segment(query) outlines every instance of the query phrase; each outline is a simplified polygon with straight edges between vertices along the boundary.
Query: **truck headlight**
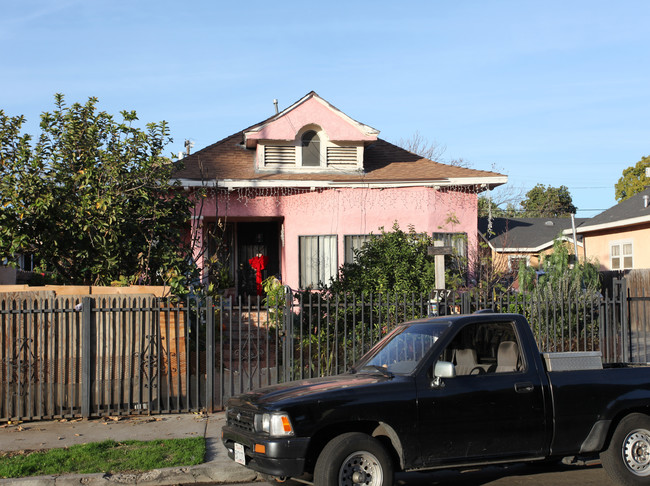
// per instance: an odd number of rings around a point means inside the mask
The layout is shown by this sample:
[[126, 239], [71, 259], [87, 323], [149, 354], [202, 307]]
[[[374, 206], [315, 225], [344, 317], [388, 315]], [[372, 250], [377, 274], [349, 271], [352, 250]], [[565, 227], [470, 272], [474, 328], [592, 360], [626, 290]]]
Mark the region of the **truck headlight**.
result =
[[287, 413], [265, 413], [263, 414], [256, 414], [254, 424], [256, 432], [260, 432], [265, 433], [271, 436], [290, 436], [294, 435], [293, 428]]

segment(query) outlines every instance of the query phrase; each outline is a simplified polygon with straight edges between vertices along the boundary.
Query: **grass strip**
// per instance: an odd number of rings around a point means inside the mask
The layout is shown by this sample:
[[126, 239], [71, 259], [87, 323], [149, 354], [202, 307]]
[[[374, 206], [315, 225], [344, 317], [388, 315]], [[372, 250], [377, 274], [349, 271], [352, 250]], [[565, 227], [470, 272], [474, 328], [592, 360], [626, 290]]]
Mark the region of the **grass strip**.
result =
[[71, 446], [66, 448], [19, 453], [11, 452], [0, 452], [0, 478], [14, 478], [47, 475], [138, 472], [142, 472], [160, 468], [195, 465], [203, 463], [206, 449], [204, 437], [193, 438], [141, 441], [130, 440], [117, 442], [113, 440]]

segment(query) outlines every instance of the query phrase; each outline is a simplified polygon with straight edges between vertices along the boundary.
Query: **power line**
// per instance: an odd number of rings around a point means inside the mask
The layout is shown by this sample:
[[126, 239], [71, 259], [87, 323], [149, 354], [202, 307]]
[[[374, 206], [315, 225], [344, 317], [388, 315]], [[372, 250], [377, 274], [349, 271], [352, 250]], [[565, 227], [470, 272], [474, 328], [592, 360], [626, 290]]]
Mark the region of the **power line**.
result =
[[611, 187], [609, 186], [566, 186], [570, 189], [608, 189]]

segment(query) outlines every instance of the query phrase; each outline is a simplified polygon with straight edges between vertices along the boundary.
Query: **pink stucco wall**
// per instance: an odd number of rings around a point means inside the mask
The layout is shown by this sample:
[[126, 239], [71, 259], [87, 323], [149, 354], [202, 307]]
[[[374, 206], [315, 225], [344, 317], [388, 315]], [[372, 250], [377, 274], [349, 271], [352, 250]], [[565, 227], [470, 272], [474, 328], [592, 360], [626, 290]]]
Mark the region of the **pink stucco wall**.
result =
[[[310, 191], [299, 191], [288, 189], [247, 190], [243, 193], [236, 191], [220, 194], [218, 204], [218, 216], [233, 221], [249, 221], [259, 218], [283, 218], [284, 244], [280, 250], [281, 271], [285, 284], [297, 289], [299, 282], [299, 236], [312, 235], [338, 235], [339, 265], [344, 261], [344, 235], [378, 233], [380, 227], [390, 230], [396, 220], [404, 231], [411, 224], [417, 232], [465, 232], [468, 236], [468, 247], [471, 254], [477, 243], [477, 213], [476, 194], [464, 192], [442, 191], [426, 187], [377, 189], [363, 188], [347, 188]], [[211, 200], [202, 210], [203, 216], [208, 219], [215, 216], [215, 201]]]
[[330, 140], [335, 141], [372, 141], [377, 139], [376, 135], [363, 134], [358, 127], [342, 120], [341, 115], [314, 98], [310, 98], [283, 116], [273, 121], [257, 132], [247, 134], [248, 139], [260, 140], [264, 139], [279, 140], [294, 140], [299, 130], [304, 126], [316, 123], [326, 132]]

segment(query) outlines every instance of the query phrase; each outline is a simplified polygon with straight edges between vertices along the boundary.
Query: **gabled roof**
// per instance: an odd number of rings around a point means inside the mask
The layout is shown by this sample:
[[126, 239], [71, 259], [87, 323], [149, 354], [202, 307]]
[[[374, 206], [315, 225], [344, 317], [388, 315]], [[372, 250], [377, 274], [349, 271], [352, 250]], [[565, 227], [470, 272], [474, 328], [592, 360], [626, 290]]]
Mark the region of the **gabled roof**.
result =
[[378, 130], [358, 122], [339, 110], [328, 102], [312, 91], [295, 103], [277, 114], [264, 121], [245, 130], [244, 135], [247, 148], [253, 148], [258, 140], [295, 140], [296, 133], [304, 126], [310, 124], [317, 124], [327, 132], [330, 140], [335, 141], [359, 141], [368, 143], [377, 140]]
[[[492, 225], [489, 229], [489, 217], [480, 217], [478, 223], [479, 231], [482, 236], [496, 252], [518, 252], [532, 253], [541, 251], [552, 246], [554, 240], [566, 230], [571, 231], [571, 218], [492, 218]], [[587, 219], [575, 218], [576, 226]]]
[[314, 172], [305, 171], [259, 172], [255, 170], [255, 148], [246, 148], [246, 134], [257, 133], [264, 127], [268, 126], [283, 113], [295, 108], [300, 103], [318, 96], [313, 92], [282, 112], [185, 157], [181, 162], [175, 177], [186, 187], [196, 186], [208, 183], [227, 188], [262, 187], [314, 187], [318, 188], [333, 187], [392, 187], [423, 186], [444, 187], [469, 186], [479, 191], [506, 183], [507, 176], [495, 172], [478, 170], [439, 163], [422, 157], [376, 137], [378, 131], [351, 119], [329, 104], [326, 108], [358, 129], [363, 137], [367, 137], [362, 170], [353, 172], [348, 171]]
[[316, 187], [362, 185], [403, 186], [420, 186], [424, 185], [439, 186], [481, 186], [485, 189], [492, 188], [507, 182], [507, 176], [493, 172], [465, 168], [438, 163], [414, 154], [383, 140], [379, 139], [364, 150], [364, 171], [356, 173], [341, 172], [337, 173], [279, 173], [260, 173], [255, 171], [254, 163], [255, 149], [245, 149], [243, 131], [183, 158], [182, 163], [183, 167], [174, 175], [186, 186], [192, 186], [203, 181], [217, 181], [217, 185], [223, 187]]
[[646, 223], [650, 223], [650, 188], [640, 192], [586, 221], [576, 229], [578, 233], [585, 233], [595, 231], [614, 229], [627, 226]]

